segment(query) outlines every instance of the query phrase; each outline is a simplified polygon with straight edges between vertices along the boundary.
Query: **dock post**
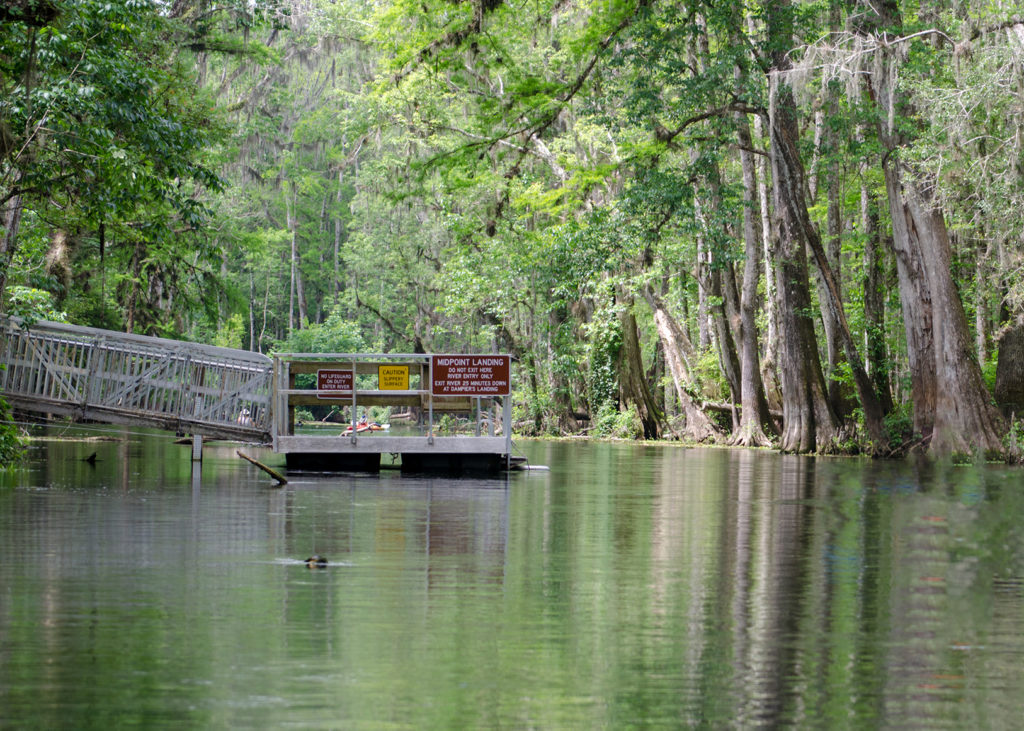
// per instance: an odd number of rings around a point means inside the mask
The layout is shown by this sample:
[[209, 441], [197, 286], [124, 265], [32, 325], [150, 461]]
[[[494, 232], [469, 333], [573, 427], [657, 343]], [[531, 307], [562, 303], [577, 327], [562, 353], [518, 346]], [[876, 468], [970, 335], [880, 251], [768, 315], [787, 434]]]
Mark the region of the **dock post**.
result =
[[358, 373], [356, 361], [354, 357], [351, 362], [352, 374], [351, 409], [351, 445], [357, 445], [358, 421], [357, 388], [357, 379]]
[[203, 438], [201, 434], [194, 434], [192, 444], [192, 462], [202, 462], [202, 446]]
[[434, 445], [434, 429], [433, 406], [433, 358], [428, 363], [428, 379], [430, 383], [430, 391], [428, 395], [428, 445]]
[[287, 413], [287, 396], [282, 400], [282, 394], [281, 375], [282, 371], [281, 358], [277, 355], [273, 355], [273, 368], [271, 380], [270, 414], [271, 436], [273, 448], [277, 452], [279, 437], [282, 433], [281, 424], [281, 415]]
[[511, 396], [507, 395], [503, 397], [503, 412], [502, 417], [505, 440], [506, 464], [506, 469], [511, 469], [512, 427], [512, 411]]

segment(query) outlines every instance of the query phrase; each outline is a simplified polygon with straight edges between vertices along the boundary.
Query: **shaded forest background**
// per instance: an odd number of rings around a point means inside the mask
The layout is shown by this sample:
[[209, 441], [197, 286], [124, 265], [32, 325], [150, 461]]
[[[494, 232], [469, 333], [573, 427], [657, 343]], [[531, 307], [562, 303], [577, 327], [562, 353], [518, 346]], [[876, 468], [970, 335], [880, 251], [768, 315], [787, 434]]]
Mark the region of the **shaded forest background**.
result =
[[669, 2], [642, 0], [504, 2], [312, 0], [13, 0], [0, 9], [0, 298], [6, 313], [262, 351], [511, 352], [516, 358], [518, 432], [681, 439], [775, 446], [786, 451], [1012, 457], [1019, 454], [1017, 415], [1024, 397], [1024, 14], [1009, 0]]

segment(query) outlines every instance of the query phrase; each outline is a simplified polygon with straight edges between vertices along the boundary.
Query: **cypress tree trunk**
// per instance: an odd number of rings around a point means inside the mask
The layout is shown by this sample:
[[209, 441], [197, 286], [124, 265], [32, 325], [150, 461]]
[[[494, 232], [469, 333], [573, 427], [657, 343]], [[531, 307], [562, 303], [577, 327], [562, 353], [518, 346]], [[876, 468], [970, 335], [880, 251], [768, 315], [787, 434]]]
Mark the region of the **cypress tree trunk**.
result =
[[695, 441], [703, 441], [715, 439], [718, 431], [711, 419], [702, 411], [690, 394], [688, 389], [693, 387], [692, 364], [695, 354], [693, 346], [676, 319], [671, 315], [660, 296], [647, 287], [644, 293], [645, 298], [652, 309], [659, 338], [663, 347], [666, 361], [680, 406], [684, 414], [686, 427], [683, 433], [686, 437]]
[[749, 125], [746, 115], [737, 113], [736, 118], [737, 137], [739, 142], [744, 202], [742, 224], [745, 252], [744, 272], [740, 301], [740, 355], [741, 385], [740, 389], [741, 415], [739, 428], [733, 438], [733, 444], [747, 446], [767, 446], [769, 442], [762, 425], [771, 425], [770, 418], [761, 379], [756, 321], [757, 297], [761, 243], [756, 231], [755, 218], [757, 207], [757, 186]]
[[537, 374], [537, 364], [532, 349], [526, 351], [525, 356], [525, 362], [527, 370], [531, 396], [531, 406], [534, 434], [543, 434], [544, 418], [540, 397], [539, 380]]
[[999, 346], [995, 388], [995, 400], [1005, 415], [1018, 418], [1024, 415], [1024, 322], [1018, 321], [1006, 328], [999, 338]]
[[334, 215], [334, 227], [332, 273], [332, 281], [331, 286], [333, 298], [332, 304], [337, 304], [341, 293], [340, 260], [341, 245], [344, 228], [342, 216], [340, 210], [343, 199], [342, 195], [343, 189], [343, 171], [339, 168], [337, 176], [337, 187], [335, 200], [336, 208]]
[[[841, 221], [839, 198], [839, 181], [834, 154], [837, 145], [835, 132], [824, 123], [826, 115], [831, 117], [837, 114], [835, 92], [829, 84], [822, 91], [826, 106], [815, 115], [815, 160], [812, 164], [812, 175], [816, 176], [821, 157], [825, 157], [824, 169], [826, 204], [826, 216], [825, 257], [836, 277], [835, 285], [841, 297], [840, 272]], [[831, 297], [828, 283], [820, 268], [815, 268], [814, 274], [822, 323], [827, 363], [826, 377], [830, 402], [839, 419], [844, 419], [849, 412], [849, 407], [844, 398], [842, 385], [835, 376], [841, 361], [842, 337], [840, 332], [841, 326], [835, 308], [828, 303]], [[818, 193], [817, 180], [813, 178], [810, 186], [810, 200], [816, 200]], [[832, 13], [838, 12], [838, 6], [833, 6]], [[836, 29], [837, 22], [833, 21], [832, 28]]]
[[643, 437], [647, 439], [658, 439], [661, 434], [660, 424], [662, 417], [645, 379], [635, 316], [627, 309], [619, 315], [621, 328], [622, 345], [619, 354], [618, 366], [620, 390], [620, 402], [633, 405], [636, 409], [642, 425]]
[[[829, 165], [826, 177], [826, 194], [828, 198], [826, 219], [827, 229], [825, 257], [835, 276], [836, 293], [840, 299], [840, 308], [842, 295], [841, 276], [841, 237], [842, 219], [840, 213], [840, 196], [838, 171], [833, 160]], [[823, 308], [828, 312], [826, 334], [829, 377], [828, 384], [830, 399], [837, 414], [841, 419], [849, 414], [849, 405], [843, 391], [843, 386], [835, 377], [842, 358], [843, 340], [842, 325], [839, 318], [833, 308], [827, 307]], [[822, 293], [824, 301], [829, 300], [828, 283], [823, 275], [818, 275], [826, 291]]]
[[[698, 276], [703, 279], [702, 288], [710, 293], [712, 301], [708, 304], [716, 343], [718, 347], [719, 364], [730, 390], [730, 403], [739, 403], [741, 392], [741, 369], [734, 335], [733, 324], [737, 333], [739, 329], [739, 306], [734, 273], [729, 262], [717, 260], [713, 251], [702, 234], [698, 239], [704, 244], [699, 244], [698, 251], [704, 250], [703, 266], [698, 265]], [[704, 186], [708, 192], [708, 201], [702, 205], [701, 200], [694, 201], [698, 219], [705, 230], [711, 231], [718, 225], [722, 203], [719, 191], [722, 184], [717, 165], [712, 165]], [[691, 151], [691, 161], [696, 159], [697, 151]], [[734, 417], [733, 428], [737, 429], [739, 425]]]
[[885, 309], [883, 291], [884, 272], [877, 214], [877, 204], [866, 183], [862, 178], [860, 195], [861, 207], [861, 230], [865, 240], [864, 259], [864, 301], [866, 366], [885, 413], [890, 413], [893, 409], [885, 340]]
[[[714, 300], [712, 311], [714, 327], [719, 348], [719, 362], [730, 388], [730, 402], [734, 405], [740, 402], [742, 390], [742, 373], [737, 344], [739, 340], [741, 327], [740, 306], [735, 274], [731, 262], [724, 257], [716, 257], [711, 253], [711, 290]], [[709, 223], [708, 218], [718, 221], [723, 220], [722, 178], [718, 162], [711, 162], [707, 180], [712, 217], [705, 218], [705, 224]], [[725, 241], [733, 240], [736, 234], [729, 223], [721, 223]], [[733, 407], [733, 431], [738, 430], [740, 424]]]
[[[913, 107], [894, 89], [898, 60], [887, 43], [881, 43], [873, 71], [862, 76], [878, 109], [877, 120], [880, 139], [887, 150], [884, 167], [908, 346], [915, 411], [915, 428], [930, 440], [929, 453], [939, 457], [960, 453], [1004, 454], [1001, 438], [1007, 428], [986, 390], [969, 332], [967, 318], [953, 278], [950, 240], [942, 211], [935, 205], [930, 191], [934, 181], [914, 172], [898, 155], [905, 141], [895, 124], [896, 114], [913, 114]], [[901, 13], [895, 0], [859, 4], [858, 31], [867, 35], [902, 31]]]
[[[770, 162], [762, 156], [756, 163], [755, 171], [760, 173], [756, 178], [761, 217], [759, 235], [763, 256], [765, 275], [765, 318], [767, 322], [765, 339], [764, 356], [761, 362], [761, 378], [768, 407], [781, 410], [781, 388], [777, 372], [778, 323], [774, 265], [772, 257], [773, 228], [769, 202]], [[764, 121], [761, 116], [754, 116], [754, 132], [758, 140], [763, 138]]]
[[[739, 310], [735, 303], [735, 283], [730, 288], [729, 283], [733, 278], [729, 263], [719, 265], [713, 264], [711, 271], [711, 290], [714, 300], [711, 310], [721, 369], [730, 388], [730, 402], [735, 404], [740, 401], [741, 387], [741, 369], [735, 341], [730, 323], [730, 311]], [[734, 419], [733, 429], [739, 426]]]
[[818, 353], [817, 342], [810, 314], [811, 302], [805, 249], [807, 232], [801, 219], [807, 213], [804, 198], [805, 183], [798, 148], [799, 132], [793, 95], [784, 75], [791, 67], [786, 51], [790, 48], [792, 36], [791, 10], [789, 0], [768, 0], [766, 4], [769, 44], [772, 48], [770, 77], [769, 150], [774, 183], [773, 195], [779, 235], [775, 243], [776, 279], [780, 334], [779, 363], [783, 402], [783, 431], [779, 448], [787, 452], [809, 452], [827, 450], [838, 435], [839, 423], [829, 402]]
[[893, 230], [892, 244], [895, 257], [911, 381], [911, 392], [914, 409], [913, 423], [915, 432], [926, 438], [931, 437], [935, 414], [937, 384], [934, 364], [935, 358], [932, 331], [932, 304], [917, 237], [912, 238], [910, 232], [912, 225], [903, 209], [900, 180], [891, 161], [883, 165]]
[[253, 271], [248, 271], [249, 287], [248, 310], [248, 321], [249, 329], [248, 350], [258, 352], [256, 337], [255, 308], [255, 285]]
[[826, 289], [826, 300], [838, 324], [838, 335], [841, 339], [851, 371], [864, 414], [865, 426], [872, 443], [873, 450], [883, 452], [887, 450], [888, 446], [883, 427], [883, 412], [881, 403], [874, 391], [873, 385], [864, 367], [844, 313], [837, 281], [816, 233], [805, 218], [808, 243], [815, 257], [819, 272]]
[[[844, 313], [838, 283], [815, 228], [810, 221], [805, 198], [804, 172], [798, 149], [799, 132], [793, 95], [785, 74], [791, 67], [787, 51], [792, 34], [789, 0], [776, 0], [768, 4], [768, 28], [772, 47], [770, 81], [770, 154], [775, 184], [775, 209], [780, 222], [778, 275], [783, 346], [780, 367], [782, 373], [784, 425], [783, 448], [803, 452], [806, 444], [820, 450], [839, 433], [840, 422], [829, 400], [817, 354], [817, 343], [807, 310], [810, 299], [803, 245], [811, 250], [825, 286], [826, 300], [838, 324], [838, 332], [851, 367], [864, 414], [866, 427], [874, 450], [886, 450], [882, 409], [861, 361]], [[790, 424], [790, 410], [797, 416], [798, 424]], [[818, 403], [824, 394], [825, 407]], [[810, 437], [807, 430], [818, 433]]]
[[703, 351], [707, 350], [711, 344], [711, 336], [710, 319], [708, 299], [710, 287], [710, 282], [707, 247], [705, 237], [701, 234], [697, 235], [697, 259], [696, 274], [698, 297], [698, 312], [697, 316], [698, 332], [698, 348]]
[[[847, 336], [848, 325], [842, 322], [842, 275], [841, 242], [843, 222], [842, 216], [839, 163], [836, 156], [839, 150], [839, 135], [833, 124], [823, 124], [821, 130], [821, 152], [825, 158], [825, 193], [827, 201], [825, 258], [832, 270], [834, 277], [833, 283], [829, 283], [825, 274], [819, 271], [818, 280], [821, 286], [819, 299], [821, 304], [827, 344], [829, 394], [833, 407], [840, 419], [846, 419], [852, 408], [847, 390], [836, 378], [836, 372], [841, 362], [844, 351], [848, 349]], [[838, 90], [834, 82], [827, 81], [822, 92], [825, 101], [823, 111], [825, 116], [831, 119], [838, 116]], [[840, 3], [829, 3], [828, 10], [830, 32], [837, 34], [843, 31]], [[831, 308], [826, 304], [831, 297], [835, 299]], [[834, 286], [834, 292], [827, 291]]]
[[[830, 406], [818, 356], [817, 344], [811, 319], [807, 315], [811, 306], [807, 267], [802, 241], [783, 235], [776, 241], [776, 288], [780, 330], [779, 365], [783, 406], [783, 430], [780, 443], [781, 451], [803, 453], [824, 449], [838, 434], [839, 424]], [[776, 173], [776, 187], [780, 179]]]
[[937, 385], [934, 420], [929, 451], [936, 456], [978, 452], [1002, 454], [1005, 450], [1001, 439], [1007, 428], [991, 401], [978, 363], [975, 359], [966, 316], [952, 276], [950, 243], [943, 215], [918, 190], [905, 187], [904, 210], [914, 225], [912, 232], [920, 241], [919, 247], [931, 297], [936, 381]]
[[297, 187], [294, 181], [291, 181], [291, 189], [292, 197], [289, 220], [289, 224], [291, 231], [291, 262], [295, 302], [298, 309], [298, 328], [302, 329], [309, 322], [305, 298], [304, 283], [301, 267], [301, 259], [299, 254], [297, 236]]
[[286, 226], [291, 235], [289, 258], [289, 301], [288, 330], [290, 332], [296, 329], [295, 310], [296, 272], [296, 241], [292, 213], [291, 200], [287, 193], [283, 196], [286, 209]]
[[134, 333], [138, 317], [139, 301], [140, 297], [139, 290], [139, 284], [141, 280], [142, 264], [144, 257], [143, 245], [141, 240], [136, 240], [130, 265], [132, 275], [126, 300], [125, 333]]
[[[22, 200], [21, 195], [14, 195], [4, 204], [2, 216], [3, 230], [0, 240], [0, 312], [4, 312], [4, 304], [9, 268], [13, 260], [17, 245], [17, 238], [22, 212]], [[15, 184], [20, 177], [15, 171]]]

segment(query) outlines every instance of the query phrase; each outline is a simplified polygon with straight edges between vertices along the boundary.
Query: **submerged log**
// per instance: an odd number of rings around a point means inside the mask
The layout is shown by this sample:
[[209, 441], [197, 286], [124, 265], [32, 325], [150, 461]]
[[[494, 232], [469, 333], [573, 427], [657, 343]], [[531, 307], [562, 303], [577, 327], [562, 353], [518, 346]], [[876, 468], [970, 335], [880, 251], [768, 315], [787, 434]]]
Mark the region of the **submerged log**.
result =
[[279, 473], [255, 459], [245, 454], [240, 450], [236, 450], [236, 454], [247, 461], [258, 467], [276, 480], [280, 486], [287, 484], [287, 480]]

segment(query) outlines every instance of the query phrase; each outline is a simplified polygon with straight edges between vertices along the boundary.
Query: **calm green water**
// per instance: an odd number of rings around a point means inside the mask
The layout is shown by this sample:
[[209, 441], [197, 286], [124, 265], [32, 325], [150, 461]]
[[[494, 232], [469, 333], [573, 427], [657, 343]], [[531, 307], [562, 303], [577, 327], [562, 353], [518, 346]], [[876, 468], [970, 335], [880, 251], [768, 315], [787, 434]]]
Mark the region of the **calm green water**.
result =
[[[175, 446], [165, 435], [128, 435], [123, 442], [37, 442], [28, 467], [0, 477], [0, 728], [271, 727], [371, 729], [541, 728], [551, 729], [793, 726], [811, 728], [1020, 728], [1024, 703], [1024, 471], [997, 467], [942, 468], [899, 463], [784, 457], [767, 453], [600, 444], [520, 444], [531, 459], [552, 469], [491, 480], [411, 478], [392, 473], [375, 476], [297, 476], [283, 489], [235, 455], [236, 445], [209, 446], [200, 473], [193, 474], [189, 447]], [[315, 551], [331, 559], [327, 570], [310, 570], [300, 561]], [[95, 466], [81, 460], [96, 451]]]

